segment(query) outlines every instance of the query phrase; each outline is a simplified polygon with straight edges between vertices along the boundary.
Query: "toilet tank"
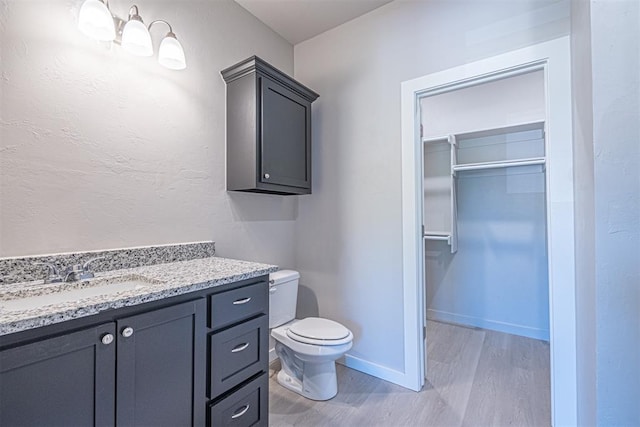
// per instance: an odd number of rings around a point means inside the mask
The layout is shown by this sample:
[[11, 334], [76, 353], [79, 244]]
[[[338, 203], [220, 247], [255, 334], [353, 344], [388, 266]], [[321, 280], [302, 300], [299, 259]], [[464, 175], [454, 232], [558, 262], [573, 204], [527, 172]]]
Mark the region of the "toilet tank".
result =
[[299, 279], [300, 275], [297, 271], [289, 270], [281, 270], [270, 274], [269, 305], [269, 328], [277, 327], [294, 319], [296, 314], [297, 298]]

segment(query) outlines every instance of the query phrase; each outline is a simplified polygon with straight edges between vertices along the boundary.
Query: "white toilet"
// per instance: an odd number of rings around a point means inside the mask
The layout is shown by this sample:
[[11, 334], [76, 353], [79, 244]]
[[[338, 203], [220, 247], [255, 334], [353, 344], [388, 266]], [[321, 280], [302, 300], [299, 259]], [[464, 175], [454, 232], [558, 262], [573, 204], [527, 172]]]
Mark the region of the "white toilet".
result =
[[291, 270], [281, 270], [270, 275], [270, 287], [269, 302], [271, 335], [276, 340], [275, 351], [281, 362], [282, 367], [277, 376], [278, 383], [287, 388], [311, 400], [329, 400], [337, 394], [337, 382], [335, 360], [345, 354], [352, 346], [353, 334], [344, 326], [334, 321], [321, 318], [311, 317], [299, 320], [295, 318], [299, 277], [299, 273]]

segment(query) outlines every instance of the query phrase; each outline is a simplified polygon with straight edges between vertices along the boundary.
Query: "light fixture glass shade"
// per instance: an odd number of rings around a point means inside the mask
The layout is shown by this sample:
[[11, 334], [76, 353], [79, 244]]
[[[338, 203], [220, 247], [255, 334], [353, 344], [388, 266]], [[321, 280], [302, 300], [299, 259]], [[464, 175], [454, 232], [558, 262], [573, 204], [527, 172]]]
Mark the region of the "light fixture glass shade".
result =
[[98, 0], [86, 0], [81, 7], [78, 18], [78, 28], [86, 35], [94, 39], [104, 41], [113, 41], [116, 37], [116, 33], [113, 18], [109, 10], [105, 4]]
[[182, 46], [173, 33], [169, 32], [162, 41], [159, 48], [158, 57], [158, 62], [165, 67], [174, 70], [181, 70], [186, 68], [185, 54]]
[[139, 56], [153, 56], [153, 51], [152, 42], [150, 34], [147, 28], [141, 20], [134, 17], [128, 20], [124, 28], [122, 35], [122, 47], [130, 53]]

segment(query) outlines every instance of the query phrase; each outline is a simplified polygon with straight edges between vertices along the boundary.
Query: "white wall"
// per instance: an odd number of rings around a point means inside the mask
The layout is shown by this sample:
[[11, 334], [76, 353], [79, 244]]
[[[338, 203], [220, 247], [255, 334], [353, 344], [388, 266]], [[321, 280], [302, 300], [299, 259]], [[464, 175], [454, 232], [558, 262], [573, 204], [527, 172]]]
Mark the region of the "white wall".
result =
[[585, 426], [596, 426], [596, 304], [595, 279], [595, 234], [593, 171], [594, 165], [593, 140], [593, 113], [591, 67], [591, 46], [590, 1], [572, 0], [571, 11], [572, 72], [574, 156], [574, 189], [576, 292], [577, 367], [578, 417], [578, 425]]
[[[208, 240], [216, 240], [219, 255], [287, 265], [294, 265], [294, 225], [297, 214], [297, 199], [273, 196], [225, 193], [225, 86], [218, 71], [255, 53], [286, 72], [293, 72], [293, 47], [231, 0], [165, 1], [137, 0], [144, 21], [167, 19], [185, 48], [188, 68], [180, 73], [162, 68], [154, 58], [131, 57], [117, 45], [111, 46], [92, 41], [77, 30], [76, 17], [83, 0], [1, 0], [0, 5], [0, 91], [0, 256], [11, 256]], [[125, 18], [131, 2], [111, 0], [112, 11]], [[152, 34], [156, 47], [167, 29], [153, 27]]]
[[420, 110], [423, 135], [426, 138], [440, 137], [444, 135], [465, 133], [498, 128], [532, 122], [544, 121], [546, 116], [544, 71], [535, 71], [457, 90], [420, 98]]
[[401, 171], [400, 83], [406, 80], [568, 34], [569, 6], [568, 1], [542, 1], [528, 0], [515, 2], [433, 1], [396, 1], [359, 18], [295, 46], [295, 75], [322, 95], [314, 105], [313, 151], [314, 196], [300, 200], [296, 234], [297, 262], [303, 288], [299, 308], [302, 314], [317, 312], [342, 322], [354, 331], [355, 341], [349, 356], [361, 360], [371, 372], [383, 370], [404, 371], [403, 349]]
[[593, 104], [593, 128], [595, 215], [595, 263], [597, 331], [597, 423], [603, 426], [640, 425], [640, 406], [637, 401], [640, 393], [640, 115], [640, 2], [633, 0], [591, 0]]

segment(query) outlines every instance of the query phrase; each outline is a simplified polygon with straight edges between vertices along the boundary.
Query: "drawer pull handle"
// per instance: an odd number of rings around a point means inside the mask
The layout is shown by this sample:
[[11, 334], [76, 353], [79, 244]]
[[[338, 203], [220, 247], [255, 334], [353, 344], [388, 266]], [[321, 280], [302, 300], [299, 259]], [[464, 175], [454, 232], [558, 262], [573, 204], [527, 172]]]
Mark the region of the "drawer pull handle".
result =
[[245, 414], [248, 410], [250, 406], [249, 404], [245, 404], [241, 409], [236, 411], [231, 417], [232, 419], [236, 419], [239, 418]]
[[247, 298], [237, 300], [232, 303], [235, 305], [240, 305], [248, 303], [251, 299], [251, 297], [247, 297]]
[[238, 345], [231, 350], [232, 353], [235, 353], [240, 352], [244, 350], [249, 347], [249, 343], [244, 343]]

